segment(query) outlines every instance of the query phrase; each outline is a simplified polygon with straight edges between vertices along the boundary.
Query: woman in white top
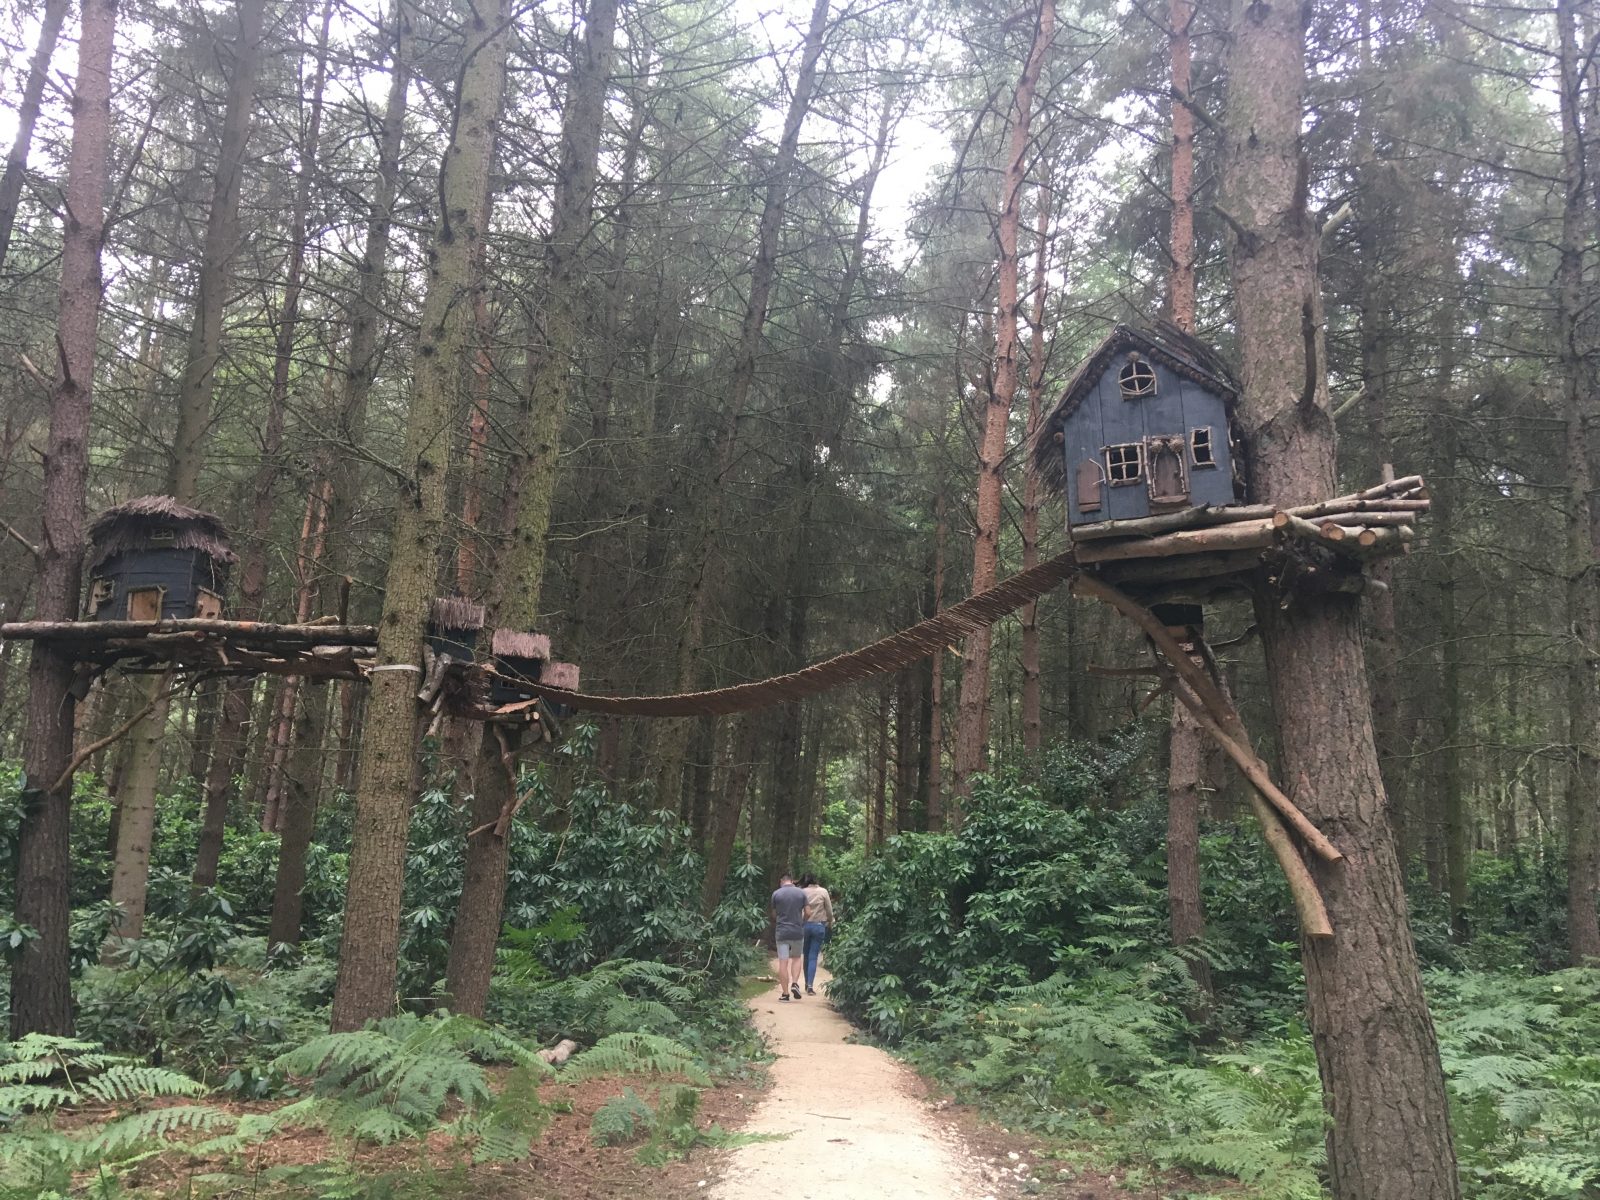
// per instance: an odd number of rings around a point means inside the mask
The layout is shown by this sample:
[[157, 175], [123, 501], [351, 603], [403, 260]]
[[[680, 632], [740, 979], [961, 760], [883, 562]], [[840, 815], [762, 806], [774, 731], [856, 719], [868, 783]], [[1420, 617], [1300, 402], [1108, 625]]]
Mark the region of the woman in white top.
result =
[[807, 995], [815, 995], [814, 984], [821, 948], [828, 939], [835, 919], [831, 897], [827, 889], [821, 886], [814, 875], [807, 873], [800, 882], [807, 901], [804, 913], [804, 972]]

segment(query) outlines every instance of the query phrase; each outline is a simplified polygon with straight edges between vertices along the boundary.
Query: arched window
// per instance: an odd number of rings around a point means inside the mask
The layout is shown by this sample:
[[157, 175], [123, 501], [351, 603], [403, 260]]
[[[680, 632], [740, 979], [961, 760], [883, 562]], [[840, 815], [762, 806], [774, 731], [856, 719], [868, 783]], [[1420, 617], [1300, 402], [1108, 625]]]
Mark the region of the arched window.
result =
[[1153, 396], [1156, 392], [1156, 377], [1152, 366], [1144, 360], [1136, 357], [1131, 357], [1118, 374], [1122, 397], [1126, 400]]

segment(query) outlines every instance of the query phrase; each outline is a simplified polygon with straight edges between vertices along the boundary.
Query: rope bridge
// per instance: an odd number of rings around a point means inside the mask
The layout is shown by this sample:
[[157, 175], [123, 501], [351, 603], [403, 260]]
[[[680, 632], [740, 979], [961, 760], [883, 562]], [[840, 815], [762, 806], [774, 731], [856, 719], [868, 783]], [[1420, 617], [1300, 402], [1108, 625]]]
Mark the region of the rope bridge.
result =
[[1070, 551], [1010, 577], [990, 588], [880, 641], [793, 672], [720, 689], [668, 695], [626, 696], [589, 694], [518, 680], [518, 686], [578, 710], [629, 716], [680, 717], [723, 715], [760, 709], [822, 693], [845, 684], [900, 670], [987, 626], [1055, 589], [1079, 570]]

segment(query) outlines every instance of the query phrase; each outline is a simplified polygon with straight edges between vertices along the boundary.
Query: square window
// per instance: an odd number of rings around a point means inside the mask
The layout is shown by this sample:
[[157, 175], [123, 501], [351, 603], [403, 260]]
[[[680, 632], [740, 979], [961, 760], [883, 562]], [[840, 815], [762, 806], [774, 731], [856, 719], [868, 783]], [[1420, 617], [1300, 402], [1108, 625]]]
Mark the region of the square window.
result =
[[1138, 443], [1108, 446], [1106, 450], [1107, 478], [1110, 484], [1114, 486], [1136, 483], [1141, 479], [1143, 471], [1143, 446]]
[[175, 530], [170, 527], [157, 527], [148, 532], [147, 544], [151, 545], [172, 544], [175, 539]]
[[1195, 466], [1215, 467], [1217, 464], [1211, 427], [1199, 427], [1191, 430], [1190, 435], [1191, 460]]

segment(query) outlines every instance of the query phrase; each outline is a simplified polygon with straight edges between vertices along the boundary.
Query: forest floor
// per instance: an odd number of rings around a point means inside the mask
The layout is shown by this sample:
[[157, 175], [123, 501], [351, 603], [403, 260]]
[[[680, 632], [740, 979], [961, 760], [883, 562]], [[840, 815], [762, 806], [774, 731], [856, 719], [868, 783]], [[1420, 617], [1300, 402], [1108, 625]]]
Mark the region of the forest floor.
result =
[[1135, 1180], [1068, 1164], [1032, 1139], [1010, 1133], [964, 1107], [936, 1097], [923, 1078], [879, 1048], [853, 1041], [855, 1029], [823, 996], [826, 971], [819, 972], [819, 994], [797, 1002], [779, 1002], [774, 983], [747, 1001], [755, 1024], [776, 1057], [770, 1069], [770, 1087], [739, 1132], [772, 1136], [719, 1154], [707, 1192], [712, 1200], [1003, 1200], [1024, 1195], [1069, 1200], [1157, 1200], [1189, 1193], [1162, 1186], [1143, 1191]]

